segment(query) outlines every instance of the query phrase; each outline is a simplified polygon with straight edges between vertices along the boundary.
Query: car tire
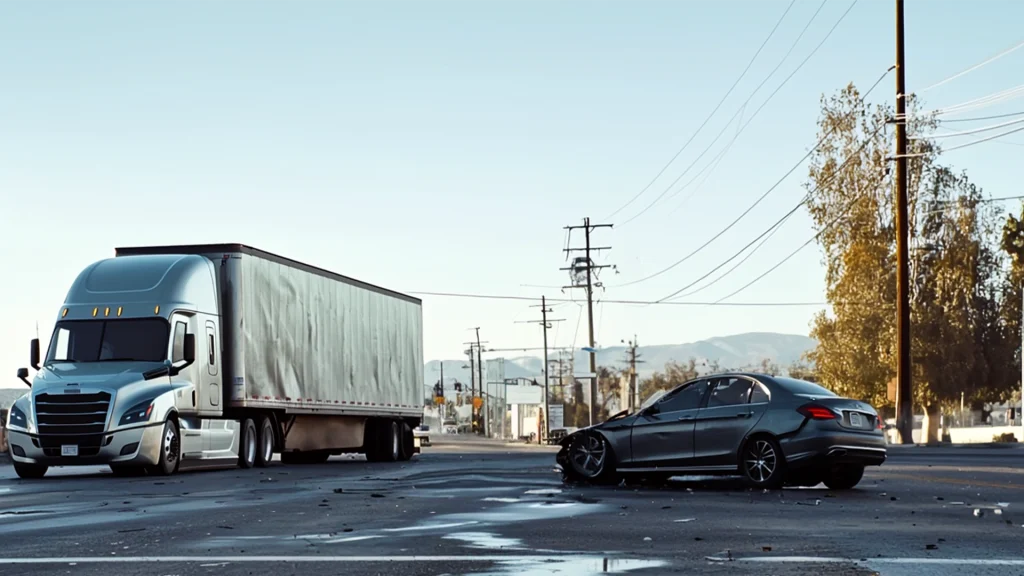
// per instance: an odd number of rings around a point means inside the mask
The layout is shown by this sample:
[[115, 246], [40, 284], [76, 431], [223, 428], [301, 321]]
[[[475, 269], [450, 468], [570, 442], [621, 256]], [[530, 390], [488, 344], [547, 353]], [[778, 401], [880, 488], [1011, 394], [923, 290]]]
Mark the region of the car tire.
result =
[[273, 460], [274, 452], [274, 420], [269, 416], [262, 416], [260, 420], [257, 437], [257, 450], [255, 464], [258, 467], [266, 467], [270, 466]]
[[834, 490], [848, 490], [853, 488], [862, 480], [865, 469], [863, 465], [858, 465], [846, 464], [833, 466], [825, 476], [823, 481], [828, 488]]
[[568, 447], [568, 467], [565, 471], [567, 479], [597, 484], [605, 484], [611, 482], [614, 477], [614, 457], [609, 444], [603, 435], [596, 433], [583, 433], [572, 441]]
[[247, 418], [242, 421], [239, 439], [238, 467], [244, 469], [251, 469], [256, 463], [258, 448], [258, 436], [255, 422], [251, 418]]
[[785, 460], [778, 442], [767, 436], [757, 436], [747, 440], [740, 452], [740, 469], [747, 482], [756, 488], [773, 489], [781, 487], [785, 477]]
[[150, 474], [158, 476], [170, 476], [177, 472], [180, 465], [181, 447], [179, 427], [174, 419], [168, 419], [165, 423], [163, 427], [160, 443], [160, 452], [159, 459], [157, 464], [147, 468]]
[[23, 479], [40, 479], [44, 477], [48, 470], [48, 466], [15, 462], [13, 464], [17, 475]]
[[788, 471], [785, 483], [786, 486], [796, 487], [811, 488], [820, 484], [825, 476], [827, 471], [823, 471], [816, 468], [810, 468], [793, 471]]

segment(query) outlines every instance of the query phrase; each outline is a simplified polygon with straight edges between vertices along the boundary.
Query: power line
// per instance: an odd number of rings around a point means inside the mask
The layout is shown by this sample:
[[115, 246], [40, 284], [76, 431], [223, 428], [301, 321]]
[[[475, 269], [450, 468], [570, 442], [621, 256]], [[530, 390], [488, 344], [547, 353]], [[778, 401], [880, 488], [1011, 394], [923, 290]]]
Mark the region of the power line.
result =
[[967, 135], [994, 130], [1013, 125], [1024, 123], [1024, 119], [1017, 119], [998, 124], [990, 125], [963, 131], [954, 131], [943, 134], [928, 134], [915, 136], [908, 138], [911, 140], [917, 140], [940, 139]]
[[[979, 139], [963, 144], [947, 148], [941, 149], [941, 152], [947, 152], [965, 148], [1000, 138], [1024, 130], [1024, 126], [984, 138]], [[901, 156], [897, 155], [888, 157], [888, 159], [907, 158], [913, 158], [926, 156], [930, 154], [929, 152], [921, 152], [923, 153], [906, 154]]]
[[[811, 24], [815, 20], [827, 1], [824, 0], [803, 29], [782, 59], [754, 90], [747, 99], [719, 132], [713, 140], [689, 166], [652, 202], [638, 213], [626, 220], [620, 225], [625, 225], [639, 217], [659, 202], [685, 174], [689, 172], [723, 135], [731, 124], [733, 120], [737, 118], [757, 93], [778, 70], [789, 57]], [[758, 114], [772, 99], [819, 50], [849, 13], [859, 0], [854, 0], [850, 6], [833, 26], [821, 41], [790, 74], [768, 97], [750, 117], [745, 124], [741, 124], [736, 134], [712, 163], [723, 158], [739, 136]], [[696, 177], [676, 190], [668, 199], [673, 198], [697, 178]]]
[[958, 122], [968, 122], [986, 120], [999, 119], [1011, 117], [1015, 117], [1024, 115], [1024, 111], [1020, 112], [1015, 112], [1002, 114], [968, 118], [952, 119], [938, 119], [937, 122], [941, 123]]
[[647, 191], [667, 170], [690, 144], [722, 106], [739, 83], [745, 76], [770, 39], [772, 38], [786, 16], [797, 0], [791, 0], [789, 5], [742, 72], [719, 102], [698, 128], [668, 162], [644, 188], [625, 204], [606, 217], [605, 220], [609, 220], [630, 205]]
[[[797, 302], [746, 302], [724, 303], [718, 304], [710, 302], [655, 301], [616, 299], [601, 300], [604, 304], [625, 305], [642, 305], [701, 306], [769, 307], [803, 307], [826, 306], [828, 302], [815, 301]], [[411, 291], [407, 294], [426, 296], [490, 300], [527, 301], [539, 302], [541, 298], [524, 296], [508, 295], [444, 292]], [[570, 303], [575, 301], [568, 299], [547, 299], [547, 303]]]
[[671, 299], [700, 282], [736, 258], [763, 237], [770, 233], [773, 229], [780, 227], [783, 223], [812, 198], [813, 194], [820, 190], [823, 185], [829, 183], [839, 175], [845, 166], [861, 152], [871, 142], [870, 138], [886, 127], [882, 123], [875, 131], [868, 136], [860, 147], [848, 156], [832, 174], [830, 178], [807, 194], [788, 212], [771, 226], [729, 258], [724, 261], [701, 277], [658, 301], [660, 302]]
[[1024, 47], [1024, 40], [1014, 46], [984, 61], [925, 88], [919, 91], [919, 93], [924, 93], [954, 80], [983, 67], [1023, 47]]
[[1015, 87], [1007, 89], [984, 96], [946, 107], [937, 109], [917, 115], [921, 116], [955, 114], [986, 107], [1019, 97], [1024, 94], [1024, 85], [1020, 85]]
[[[701, 251], [727, 232], [766, 198], [772, 192], [777, 188], [811, 156], [838, 128], [840, 123], [835, 123], [804, 156], [775, 183], [728, 225], [700, 246], [668, 267], [640, 279], [617, 285], [616, 287], [622, 287], [641, 283], [661, 275], [673, 269]], [[862, 103], [890, 72], [891, 68], [878, 78], [874, 84], [858, 99], [857, 104]], [[847, 116], [851, 116], [857, 112], [853, 110]]]

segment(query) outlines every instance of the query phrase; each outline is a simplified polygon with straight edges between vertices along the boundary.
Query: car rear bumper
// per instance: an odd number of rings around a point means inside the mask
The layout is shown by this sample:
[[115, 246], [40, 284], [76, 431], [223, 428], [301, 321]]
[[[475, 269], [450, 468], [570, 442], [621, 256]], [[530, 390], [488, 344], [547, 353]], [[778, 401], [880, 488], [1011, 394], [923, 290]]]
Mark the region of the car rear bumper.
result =
[[812, 435], [803, 436], [799, 435], [785, 439], [780, 442], [788, 467], [798, 468], [825, 463], [835, 463], [858, 464], [866, 466], [878, 466], [885, 462], [887, 455], [885, 439], [881, 435], [838, 432], [817, 431]]
[[[33, 435], [13, 430], [7, 430], [10, 456], [14, 462], [52, 466], [100, 465], [118, 464], [131, 465], [156, 465], [159, 460], [163, 424], [159, 423], [150, 426], [134, 428], [107, 433], [93, 437], [81, 437], [65, 440], [52, 437]], [[80, 455], [75, 457], [62, 457], [61, 455], [61, 444], [73, 444], [79, 447]]]

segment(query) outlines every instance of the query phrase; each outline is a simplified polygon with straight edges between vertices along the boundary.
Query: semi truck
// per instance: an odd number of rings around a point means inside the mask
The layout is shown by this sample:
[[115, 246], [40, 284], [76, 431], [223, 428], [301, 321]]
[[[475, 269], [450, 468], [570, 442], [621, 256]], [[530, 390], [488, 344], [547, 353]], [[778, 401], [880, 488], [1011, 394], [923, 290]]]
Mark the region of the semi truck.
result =
[[16, 374], [31, 390], [12, 404], [7, 423], [9, 454], [21, 478], [42, 478], [51, 466], [108, 465], [116, 475], [175, 475], [182, 461], [247, 468], [269, 466], [277, 453], [284, 464], [319, 463], [341, 453], [363, 453], [372, 462], [406, 461], [420, 450], [412, 430], [421, 424], [423, 368], [422, 307], [421, 300], [242, 244], [215, 244], [116, 248], [114, 257], [92, 263], [77, 275], [61, 307], [44, 357], [37, 338], [30, 344], [31, 381], [26, 367]]

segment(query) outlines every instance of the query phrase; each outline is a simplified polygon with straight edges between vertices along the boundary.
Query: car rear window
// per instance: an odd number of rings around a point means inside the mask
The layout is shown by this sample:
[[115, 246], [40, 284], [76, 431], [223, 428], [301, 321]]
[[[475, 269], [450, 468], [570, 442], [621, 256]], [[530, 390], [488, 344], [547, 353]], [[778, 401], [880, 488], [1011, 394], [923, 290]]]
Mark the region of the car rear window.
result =
[[838, 395], [817, 384], [802, 380], [785, 377], [772, 377], [781, 387], [794, 394], [799, 394], [821, 396], [834, 397]]

